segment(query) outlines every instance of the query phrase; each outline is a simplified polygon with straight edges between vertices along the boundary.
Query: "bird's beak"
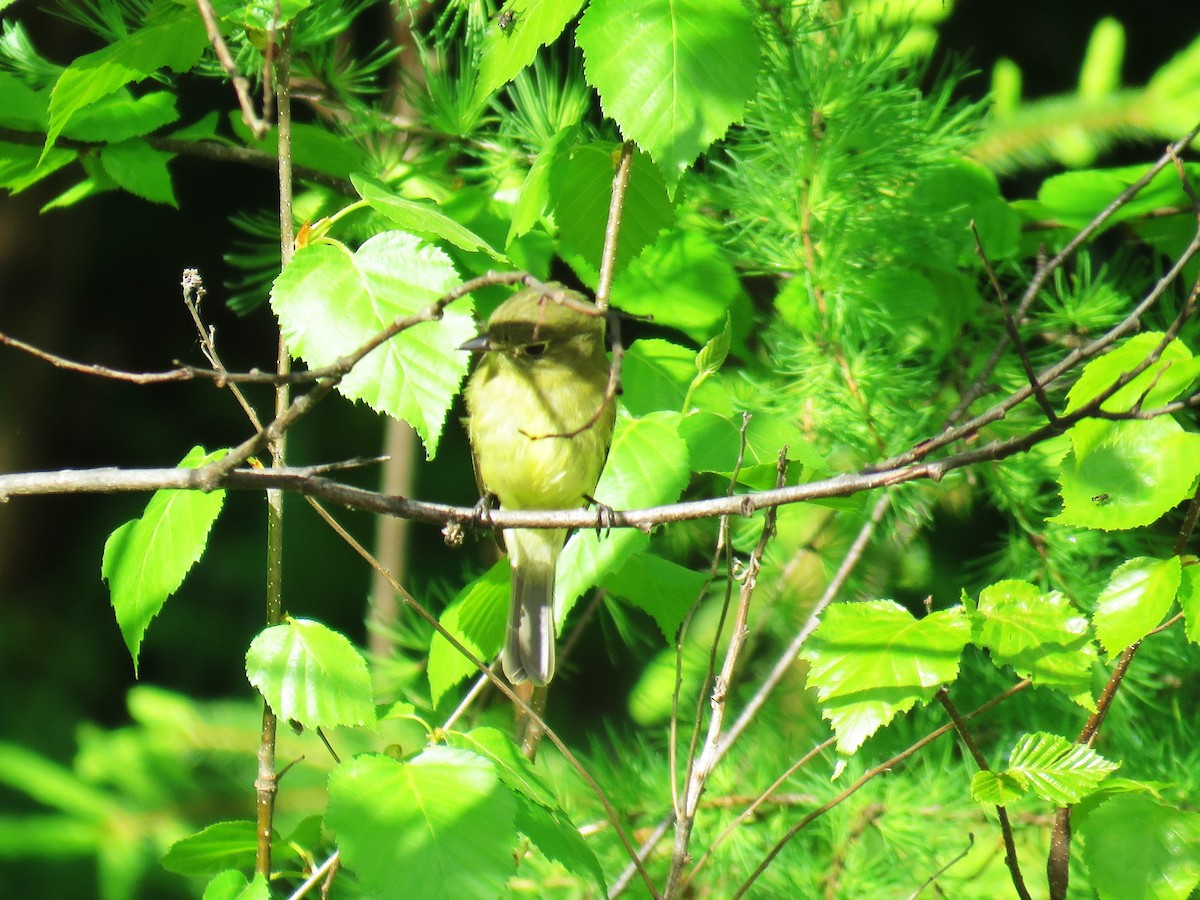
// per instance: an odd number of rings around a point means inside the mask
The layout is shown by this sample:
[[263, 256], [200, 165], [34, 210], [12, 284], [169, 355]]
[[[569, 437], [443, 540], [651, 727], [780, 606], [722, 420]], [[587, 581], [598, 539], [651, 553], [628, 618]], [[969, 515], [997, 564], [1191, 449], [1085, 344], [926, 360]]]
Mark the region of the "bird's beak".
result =
[[486, 334], [482, 334], [460, 345], [457, 349], [461, 351], [487, 351], [493, 348]]

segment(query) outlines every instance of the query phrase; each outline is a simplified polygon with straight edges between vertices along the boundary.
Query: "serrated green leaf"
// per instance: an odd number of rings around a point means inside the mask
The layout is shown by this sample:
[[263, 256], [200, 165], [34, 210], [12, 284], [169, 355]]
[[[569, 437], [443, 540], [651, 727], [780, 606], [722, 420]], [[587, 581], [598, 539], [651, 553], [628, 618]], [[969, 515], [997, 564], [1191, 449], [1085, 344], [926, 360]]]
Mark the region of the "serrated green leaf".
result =
[[[678, 433], [678, 414], [656, 413], [636, 420], [618, 416], [609, 458], [596, 489], [595, 498], [615, 509], [645, 508], [675, 502], [689, 481], [687, 447]], [[580, 530], [569, 539], [560, 559], [555, 593], [556, 621], [560, 628], [575, 600], [647, 544], [648, 536], [635, 529], [617, 529], [601, 538], [592, 530]]]
[[[1044, 181], [1037, 195], [1044, 214], [1073, 229], [1082, 228], [1110, 204], [1115, 197], [1146, 174], [1144, 164], [1119, 168], [1075, 171], [1052, 176]], [[1156, 209], [1185, 205], [1189, 202], [1182, 188], [1178, 172], [1171, 166], [1156, 174], [1149, 184], [1105, 221], [1101, 231], [1133, 218], [1139, 218]], [[1185, 177], [1193, 180], [1200, 176], [1200, 163], [1184, 163]]]
[[[558, 37], [583, 4], [583, 0], [509, 0], [489, 25], [482, 44], [475, 99], [480, 104], [496, 90], [508, 82], [533, 61], [540, 47], [551, 43]], [[509, 26], [502, 29], [499, 24], [500, 17], [506, 14], [511, 17]]]
[[482, 238], [444, 214], [431, 202], [420, 202], [398, 196], [383, 183], [362, 174], [351, 175], [351, 180], [361, 197], [374, 209], [402, 230], [427, 239], [442, 239], [468, 252], [482, 250], [499, 262], [507, 262], [507, 257], [495, 249]]
[[414, 897], [435, 900], [498, 896], [512, 873], [517, 803], [487, 759], [460, 749], [430, 747], [406, 764], [381, 755], [362, 755], [340, 765], [330, 777], [326, 826], [336, 835], [344, 864], [381, 900], [407, 900]]
[[1098, 599], [1093, 621], [1098, 639], [1110, 655], [1117, 653], [1146, 636], [1152, 629], [1158, 626], [1173, 603], [1179, 589], [1182, 575], [1179, 557], [1172, 557], [1165, 560], [1138, 556], [1123, 563], [1114, 571]]
[[[697, 371], [697, 378], [705, 378], [719, 371], [726, 361], [730, 350], [732, 337], [729, 319], [727, 315], [723, 328], [719, 333], [704, 344], [696, 358], [695, 363]], [[693, 382], [692, 388], [697, 384]]]
[[970, 627], [962, 607], [935, 612], [919, 620], [893, 600], [830, 605], [801, 654], [811, 664], [807, 684], [816, 689], [824, 717], [834, 726], [839, 750], [850, 755], [879, 728], [888, 724], [896, 715], [912, 708], [918, 701], [927, 702], [941, 686], [957, 678], [962, 649], [969, 640]]
[[698, 410], [685, 416], [679, 430], [688, 445], [691, 466], [696, 471], [731, 476], [735, 469], [740, 452], [742, 459], [740, 482], [745, 483], [747, 474], [757, 467], [769, 467], [772, 484], [779, 452], [787, 446], [789, 459], [800, 462], [812, 471], [821, 471], [825, 465], [824, 461], [801, 435], [797, 426], [785, 417], [764, 413], [754, 413], [745, 428], [745, 446], [742, 450], [742, 428], [733, 418]]
[[103, 142], [111, 144], [146, 135], [178, 119], [174, 95], [166, 91], [156, 91], [134, 98], [127, 90], [120, 90], [75, 112], [64, 128], [63, 136], [77, 140]]
[[49, 149], [75, 113], [129, 83], [143, 80], [164, 67], [178, 73], [191, 68], [200, 58], [208, 44], [202, 19], [194, 10], [176, 8], [152, 23], [101, 49], [75, 59], [61, 75], [51, 95], [45, 148]]
[[[561, 255], [570, 262], [582, 280], [594, 286], [602, 256], [611, 198], [612, 183], [620, 153], [618, 144], [593, 143], [572, 148], [568, 158], [552, 166], [550, 186]], [[660, 174], [644, 153], [634, 153], [623, 209], [621, 231], [614, 264], [614, 276], [645, 248], [657, 240], [660, 230], [674, 223], [674, 210]]]
[[736, 274], [723, 249], [707, 237], [694, 231], [667, 229], [614, 278], [611, 300], [613, 306], [633, 315], [652, 316], [655, 324], [677, 329], [699, 344], [719, 336], [729, 327], [731, 333], [725, 344], [726, 354], [734, 343], [741, 348], [753, 318]]
[[647, 612], [655, 621], [668, 644], [673, 643], [680, 624], [687, 611], [700, 599], [700, 595], [709, 580], [708, 573], [694, 571], [649, 552], [642, 552], [631, 557], [617, 570], [608, 574], [602, 582], [605, 589]]
[[558, 802], [554, 795], [538, 776], [530, 762], [508, 736], [497, 729], [489, 727], [479, 727], [466, 732], [457, 732], [446, 735], [449, 746], [466, 750], [490, 760], [504, 785], [511, 791], [547, 809], [558, 809]]
[[[257, 848], [257, 827], [255, 821], [245, 820], [216, 823], [174, 843], [162, 858], [161, 865], [169, 871], [186, 876], [212, 876], [226, 869], [252, 869], [255, 863]], [[294, 863], [302, 862], [286, 842], [272, 835], [272, 857], [281, 863], [286, 859]]]
[[977, 802], [998, 805], [1008, 805], [1022, 798], [1027, 792], [1022, 780], [1016, 776], [1006, 772], [978, 771], [972, 776], [971, 789], [972, 798]]
[[559, 863], [576, 876], [592, 879], [600, 892], [599, 896], [608, 897], [608, 891], [602, 868], [593, 851], [579, 831], [560, 810], [546, 808], [519, 796], [515, 825], [545, 857]]
[[1077, 830], [1083, 839], [1083, 858], [1087, 865], [1090, 883], [1103, 900], [1186, 900], [1200, 883], [1200, 814], [1169, 807], [1144, 794], [1123, 794], [1109, 799], [1090, 813]]
[[586, 10], [576, 31], [577, 43], [584, 53], [586, 78], [599, 92], [605, 114], [615, 120], [626, 138], [634, 141], [656, 161], [672, 191], [683, 172], [712, 142], [722, 137], [730, 125], [741, 120], [745, 103], [755, 94], [759, 61], [757, 39], [749, 11], [739, 0], [632, 0], [628, 2], [594, 2]]
[[518, 238], [528, 233], [545, 213], [550, 203], [550, 182], [552, 169], [562, 158], [569, 139], [573, 139], [577, 133], [577, 128], [566, 128], [556, 133], [536, 157], [522, 185], [515, 208], [512, 213], [511, 222], [505, 243], [506, 249]]
[[[384, 232], [368, 240], [352, 255], [344, 246], [323, 242], [300, 248], [287, 268], [276, 279], [270, 299], [291, 353], [315, 367], [327, 366], [358, 347], [396, 319], [419, 311], [460, 282], [451, 262], [442, 251], [402, 232]], [[441, 321], [423, 323], [399, 334], [364, 358], [339, 384], [338, 390], [350, 399], [363, 400], [374, 409], [410, 423], [421, 437], [429, 457], [434, 456], [448, 410], [467, 370], [469, 355], [456, 348], [476, 334], [469, 297], [447, 309]]]
[[1104, 758], [1086, 746], [1072, 742], [1058, 735], [1046, 733], [1023, 735], [1016, 743], [1010, 755], [1009, 766], [1004, 774], [1015, 778], [1043, 799], [1060, 806], [1070, 805], [1078, 802], [1093, 792], [1097, 787], [1119, 765]]
[[[222, 508], [225, 491], [159, 490], [153, 495], [140, 518], [129, 521], [115, 530], [105, 542], [101, 571], [102, 578], [108, 582], [113, 606], [119, 626], [137, 671], [140, 647], [146, 629], [203, 553], [211, 528]], [[197, 445], [179, 463], [179, 468], [199, 468], [224, 456], [227, 451], [223, 449], [208, 453]]]
[[1019, 676], [1030, 678], [1036, 684], [1060, 691], [1085, 708], [1095, 708], [1091, 692], [1092, 669], [1099, 657], [1086, 619], [1059, 591], [1043, 592], [1029, 582], [1006, 580], [989, 586], [981, 591], [978, 605], [971, 614], [978, 624], [973, 641], [987, 650], [997, 665], [1010, 665]]
[[[302, 166], [339, 178], [347, 179], [369, 167], [369, 161], [360, 142], [347, 140], [344, 136], [327, 127], [295, 121], [291, 126], [291, 147], [293, 162], [296, 166]], [[237, 137], [249, 147], [272, 156], [278, 156], [278, 142], [277, 129], [271, 128], [262, 138], [256, 138], [238, 112], [231, 112], [226, 121]]]
[[[507, 559], [501, 559], [485, 573], [463, 588], [447, 607], [439, 619], [441, 625], [484, 662], [491, 659], [500, 651], [504, 636], [510, 590], [510, 567]], [[446, 691], [466, 677], [477, 672], [476, 667], [439, 633], [435, 633], [431, 642], [427, 671], [433, 703], [439, 703]]]
[[167, 164], [174, 156], [154, 149], [143, 140], [130, 140], [119, 143], [106, 145], [99, 151], [99, 158], [105, 170], [119, 186], [137, 196], [150, 201], [178, 208]]
[[681, 409], [696, 368], [696, 352], [663, 339], [651, 338], [635, 340], [627, 349], [622, 364], [622, 404], [635, 416], [665, 410], [677, 411]]
[[[1101, 409], [1108, 412], [1126, 412], [1139, 400], [1143, 409], [1152, 409], [1176, 398], [1200, 375], [1200, 359], [1194, 359], [1190, 351], [1179, 340], [1172, 340], [1162, 349], [1160, 359], [1101, 404]], [[1087, 364], [1077, 381], [1068, 392], [1068, 402], [1064, 414], [1073, 413], [1108, 389], [1123, 374], [1134, 369], [1158, 347], [1164, 336], [1155, 332], [1144, 332], [1133, 337], [1111, 351]]]
[[73, 162], [78, 154], [74, 151], [56, 148], [43, 155], [36, 147], [12, 144], [0, 142], [0, 185], [15, 195]]
[[309, 728], [375, 724], [375, 713], [370, 678], [364, 658], [348, 639], [318, 622], [304, 619], [289, 619], [284, 623], [266, 628], [253, 639], [246, 655], [247, 680], [256, 687], [279, 718], [300, 723]]
[[1185, 619], [1185, 631], [1188, 639], [1195, 643], [1200, 644], [1200, 565], [1193, 564], [1182, 567], [1180, 590], [1178, 596]]
[[1088, 436], [1086, 451], [1081, 454], [1078, 444], [1063, 462], [1058, 477], [1064, 507], [1062, 512], [1049, 521], [1104, 530], [1128, 529], [1152, 523], [1188, 496], [1200, 468], [1200, 435], [1187, 433], [1169, 417], [1158, 417], [1150, 420], [1082, 422], [1071, 430], [1082, 429]]
[[202, 900], [270, 900], [270, 891], [266, 878], [260, 873], [256, 873], [249, 881], [241, 871], [233, 870], [219, 873], [210, 880], [202, 896]]

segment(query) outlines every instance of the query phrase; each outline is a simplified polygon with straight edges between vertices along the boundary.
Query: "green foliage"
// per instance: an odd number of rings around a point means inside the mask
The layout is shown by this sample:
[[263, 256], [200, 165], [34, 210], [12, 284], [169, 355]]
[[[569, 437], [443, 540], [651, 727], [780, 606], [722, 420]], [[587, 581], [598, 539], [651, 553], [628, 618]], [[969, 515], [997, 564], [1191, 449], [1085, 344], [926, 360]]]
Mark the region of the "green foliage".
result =
[[976, 773], [972, 781], [972, 794], [979, 802], [1006, 805], [1014, 802], [1030, 790], [1040, 798], [1057, 806], [1065, 806], [1077, 803], [1092, 794], [1098, 786], [1117, 766], [1088, 748], [1053, 734], [1039, 733], [1022, 737], [1012, 749], [1008, 768], [999, 772], [983, 771]]
[[[355, 350], [396, 319], [416, 314], [460, 281], [454, 267], [446, 253], [405, 232], [387, 231], [376, 235], [354, 252], [329, 238], [299, 250], [292, 263], [276, 280], [270, 299], [293, 354], [315, 367], [327, 366]], [[448, 408], [466, 373], [468, 356], [457, 348], [475, 333], [469, 301], [460, 301], [440, 322], [408, 330], [373, 351], [337, 385], [340, 392], [351, 399], [363, 400], [373, 408], [409, 422], [420, 434], [430, 457], [436, 450]]]
[[[184, 490], [156, 491], [141, 517], [124, 523], [109, 536], [104, 546], [101, 575], [109, 584], [114, 612], [137, 671], [141, 642], [148, 626], [202, 555], [211, 529], [222, 508], [225, 491], [217, 490], [207, 494]], [[224, 456], [224, 449], [209, 453], [195, 446], [179, 464], [181, 468], [199, 468]]]
[[252, 641], [246, 655], [246, 677], [261, 693], [278, 717], [311, 728], [369, 724], [375, 719], [369, 674], [365, 662], [351, 643], [343, 636], [314, 621], [291, 618], [283, 624], [268, 627]]

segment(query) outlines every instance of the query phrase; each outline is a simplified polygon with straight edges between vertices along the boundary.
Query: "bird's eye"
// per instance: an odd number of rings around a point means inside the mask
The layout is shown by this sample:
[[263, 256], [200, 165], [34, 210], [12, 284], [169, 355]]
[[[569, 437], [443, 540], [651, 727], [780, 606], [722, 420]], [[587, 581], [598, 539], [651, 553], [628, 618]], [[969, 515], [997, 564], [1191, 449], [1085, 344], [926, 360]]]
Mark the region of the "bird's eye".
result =
[[525, 354], [532, 358], [539, 358], [544, 354], [547, 348], [547, 344], [543, 342], [528, 344], [523, 347]]

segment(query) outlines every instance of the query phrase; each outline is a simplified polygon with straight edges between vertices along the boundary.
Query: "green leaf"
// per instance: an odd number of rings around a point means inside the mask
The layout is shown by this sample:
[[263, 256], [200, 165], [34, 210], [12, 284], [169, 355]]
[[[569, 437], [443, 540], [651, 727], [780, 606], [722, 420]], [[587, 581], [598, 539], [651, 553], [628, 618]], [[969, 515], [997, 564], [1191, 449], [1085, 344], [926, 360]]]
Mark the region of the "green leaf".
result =
[[1010, 805], [1026, 795], [1026, 788], [1020, 779], [1010, 773], [985, 770], [974, 773], [971, 783], [971, 795], [976, 802], [998, 805]]
[[76, 151], [55, 149], [43, 155], [36, 147], [4, 143], [0, 141], [0, 186], [15, 194], [25, 189], [75, 161], [77, 156]]
[[351, 175], [351, 180], [361, 197], [374, 209], [402, 230], [427, 239], [442, 239], [468, 252], [482, 250], [498, 261], [507, 263], [507, 257], [492, 247], [482, 238], [444, 214], [431, 202], [421, 202], [400, 197], [381, 182], [361, 174]]
[[211, 879], [202, 896], [202, 900], [270, 900], [270, 891], [266, 878], [260, 873], [256, 873], [249, 881], [242, 872], [235, 870], [222, 872]]
[[61, 75], [51, 95], [45, 148], [49, 149], [68, 122], [77, 112], [131, 82], [142, 81], [164, 67], [178, 73], [191, 68], [200, 58], [208, 44], [202, 20], [194, 10], [171, 8], [169, 12], [150, 24], [95, 52], [76, 58]]
[[284, 623], [266, 628], [253, 639], [246, 655], [247, 679], [257, 688], [280, 720], [296, 721], [309, 728], [375, 724], [375, 713], [370, 678], [364, 658], [348, 639], [318, 622], [304, 619], [289, 619]]
[[[1140, 400], [1142, 409], [1152, 409], [1176, 398], [1200, 375], [1200, 359], [1194, 359], [1190, 351], [1179, 340], [1172, 340], [1162, 348], [1160, 359], [1102, 403], [1101, 409], [1108, 412], [1127, 412]], [[1072, 413], [1089, 403], [1106, 390], [1125, 372], [1131, 371], [1146, 359], [1161, 343], [1164, 335], [1154, 332], [1144, 332], [1133, 337], [1111, 351], [1087, 364], [1077, 381], [1068, 392], [1068, 402], [1064, 414]]]
[[577, 28], [576, 39], [584, 54], [586, 79], [598, 90], [605, 114], [616, 121], [624, 137], [634, 141], [656, 161], [673, 191], [682, 173], [708, 146], [742, 118], [744, 106], [756, 92], [759, 52], [752, 19], [745, 5], [737, 0], [633, 0], [618, 2], [597, 0], [588, 6]]
[[[741, 290], [737, 275], [721, 247], [699, 232], [671, 229], [662, 233], [654, 243], [644, 249], [614, 280], [611, 299], [613, 306], [633, 315], [652, 316], [655, 324], [677, 329], [699, 344], [721, 335], [727, 328], [736, 334], [738, 347], [742, 346], [751, 323], [751, 311]], [[733, 335], [724, 338], [725, 352], [729, 352]]]
[[[615, 509], [646, 508], [676, 501], [689, 480], [686, 445], [677, 433], [678, 418], [677, 414], [657, 413], [635, 420], [619, 415], [608, 460], [596, 489], [595, 498]], [[576, 598], [602, 580], [607, 574], [647, 545], [648, 536], [635, 529], [618, 529], [601, 538], [593, 530], [579, 531], [570, 538], [560, 559], [555, 594], [557, 624], [560, 628]]]
[[1144, 794], [1123, 794], [1111, 798], [1092, 811], [1079, 826], [1078, 833], [1083, 839], [1083, 857], [1088, 869], [1090, 883], [1103, 900], [1186, 900], [1200, 883], [1200, 814], [1169, 807]]
[[636, 416], [664, 410], [677, 411], [681, 409], [696, 371], [696, 352], [663, 339], [643, 338], [633, 342], [626, 351], [622, 364], [622, 401], [627, 411]]
[[[602, 255], [611, 197], [612, 181], [620, 154], [620, 146], [608, 143], [592, 143], [572, 148], [569, 158], [552, 166], [550, 187], [562, 256], [570, 262], [583, 281], [595, 285]], [[674, 222], [674, 210], [661, 176], [645, 155], [639, 152], [633, 156], [613, 274], [618, 273], [647, 246], [657, 240], [660, 231]]]
[[579, 831], [560, 810], [547, 808], [518, 796], [515, 826], [545, 857], [562, 865], [570, 872], [580, 877], [589, 878], [595, 883], [602, 897], [609, 896], [603, 871], [593, 851]]
[[[182, 583], [187, 573], [203, 554], [211, 528], [222, 508], [225, 491], [160, 490], [154, 493], [140, 518], [126, 522], [110, 535], [104, 546], [101, 575], [109, 584], [111, 600], [119, 626], [137, 671], [141, 643], [148, 625]], [[227, 451], [223, 449], [208, 453], [197, 445], [179, 463], [179, 468], [200, 468], [223, 457]]]
[[[1023, 791], [1032, 790], [1037, 796], [1058, 806], [1067, 806], [1078, 802], [1093, 793], [1099, 785], [1119, 765], [1102, 757], [1086, 746], [1072, 742], [1058, 735], [1045, 733], [1023, 735], [1015, 745], [1010, 755], [1009, 766], [1001, 775], [1006, 779], [1004, 792], [1010, 803], [1014, 798], [1009, 795], [1016, 784]], [[981, 802], [997, 802], [986, 800], [976, 794], [975, 798]]]
[[[293, 163], [339, 178], [347, 179], [370, 165], [365, 152], [359, 142], [347, 140], [345, 136], [326, 127], [299, 122], [294, 122], [291, 127], [291, 146]], [[234, 132], [248, 147], [273, 156], [278, 156], [278, 131], [272, 127], [262, 138], [256, 138], [238, 112], [230, 112], [228, 119], [229, 125]]]
[[779, 453], [786, 446], [789, 459], [799, 461], [813, 470], [821, 470], [825, 463], [799, 432], [797, 425], [788, 418], [767, 413], [754, 413], [745, 428], [745, 446], [742, 450], [742, 428], [733, 419], [701, 410], [689, 414], [681, 421], [680, 432], [688, 444], [691, 466], [696, 471], [731, 476], [735, 469], [740, 451], [742, 458], [742, 479], [755, 467], [770, 467], [772, 485]]
[[[1106, 422], [1083, 422], [1071, 429], [1091, 436], [1085, 441], [1075, 440], [1076, 448], [1062, 463], [1059, 478], [1064, 509], [1052, 522], [1106, 530], [1127, 529], [1152, 523], [1188, 496], [1200, 468], [1200, 435], [1187, 433], [1173, 420], [1166, 416], [1149, 420]], [[1087, 444], [1084, 453], [1079, 450], [1081, 444]]]
[[491, 761], [461, 749], [430, 747], [407, 763], [383, 755], [362, 755], [340, 765], [330, 777], [326, 824], [336, 835], [344, 862], [380, 900], [419, 898], [432, 900], [498, 896], [512, 873], [517, 802], [501, 782]]
[[122, 142], [132, 138], [146, 135], [178, 119], [174, 95], [166, 91], [157, 91], [134, 98], [125, 90], [120, 90], [78, 111], [64, 127], [63, 136], [77, 140], [112, 143]]
[[707, 573], [694, 571], [649, 552], [641, 552], [631, 557], [617, 570], [608, 574], [602, 582], [606, 590], [628, 601], [653, 617], [667, 642], [672, 644], [680, 624], [687, 611], [697, 602], [710, 579]]
[[510, 0], [502, 6], [500, 13], [512, 14], [511, 25], [506, 29], [501, 29], [498, 23], [499, 15], [489, 25], [482, 44], [475, 98], [478, 104], [509, 81], [533, 61], [539, 48], [554, 41], [579, 11], [584, 0]]
[[[510, 564], [503, 557], [485, 573], [463, 588], [447, 607], [439, 619], [441, 625], [481, 660], [489, 661], [499, 653], [504, 638], [510, 590]], [[431, 642], [427, 672], [433, 703], [438, 704], [447, 690], [478, 669], [440, 634], [435, 632]]]
[[865, 740], [899, 714], [931, 699], [938, 688], [956, 679], [962, 650], [970, 638], [970, 626], [961, 607], [935, 612], [918, 621], [900, 605], [888, 599], [868, 602], [834, 604], [826, 610], [801, 655], [811, 663], [807, 685], [816, 689], [824, 716], [834, 728], [840, 752], [853, 754]]
[[1115, 654], [1143, 638], [1154, 628], [1158, 626], [1173, 603], [1181, 583], [1181, 565], [1179, 557], [1172, 557], [1165, 560], [1138, 556], [1123, 563], [1114, 571], [1098, 599], [1093, 619], [1098, 639], [1109, 654]]
[[104, 169], [120, 187], [144, 199], [178, 208], [167, 164], [174, 156], [154, 149], [142, 140], [131, 140], [120, 143], [107, 145], [100, 150], [99, 157]]
[[[298, 249], [291, 264], [275, 280], [270, 300], [291, 353], [315, 368], [333, 364], [398, 318], [418, 312], [460, 282], [448, 257], [438, 248], [425, 245], [412, 235], [391, 231], [374, 236], [353, 254], [340, 244], [322, 242]], [[421, 437], [430, 458], [435, 453], [447, 413], [468, 367], [468, 355], [456, 348], [476, 334], [469, 297], [447, 309], [441, 321], [422, 323], [399, 334], [364, 358], [340, 383], [337, 389], [348, 398], [363, 400], [374, 409], [410, 423]]]
[[1200, 565], [1193, 563], [1182, 568], [1179, 599], [1185, 618], [1185, 629], [1188, 639], [1195, 643], [1200, 644]]
[[1029, 678], [1036, 684], [1060, 691], [1085, 708], [1095, 708], [1091, 692], [1092, 669], [1098, 658], [1086, 619], [1059, 591], [1043, 592], [1027, 581], [1005, 580], [984, 588], [973, 616], [979, 623], [973, 641], [987, 650], [997, 665], [1010, 665], [1019, 676]]
[[[1110, 204], [1117, 195], [1146, 174], [1144, 164], [1120, 168], [1068, 172], [1045, 179], [1038, 193], [1038, 201], [1044, 208], [1044, 214], [1073, 229], [1082, 228]], [[1166, 167], [1155, 175], [1148, 185], [1107, 219], [1101, 231], [1133, 218], [1139, 218], [1154, 210], [1189, 204], [1175, 167]], [[1186, 178], [1194, 180], [1200, 176], [1200, 163], [1184, 163]]]
[[558, 809], [558, 803], [553, 793], [540, 779], [530, 762], [508, 736], [496, 728], [482, 727], [465, 732], [457, 732], [446, 735], [449, 746], [469, 751], [487, 759], [491, 762], [504, 785], [512, 792], [549, 809]]
[[[212, 876], [226, 869], [253, 869], [257, 851], [257, 827], [255, 822], [247, 820], [219, 822], [174, 843], [163, 857], [161, 863], [168, 871], [187, 876]], [[303, 862], [286, 842], [272, 834], [272, 856], [277, 861], [289, 865]]]
[[569, 139], [573, 139], [577, 133], [577, 128], [564, 128], [556, 133], [537, 155], [523, 183], [513, 212], [505, 243], [507, 248], [518, 238], [530, 232], [547, 210], [550, 202], [550, 184], [552, 168], [562, 159]]

